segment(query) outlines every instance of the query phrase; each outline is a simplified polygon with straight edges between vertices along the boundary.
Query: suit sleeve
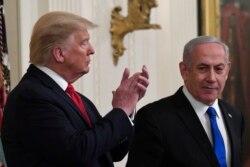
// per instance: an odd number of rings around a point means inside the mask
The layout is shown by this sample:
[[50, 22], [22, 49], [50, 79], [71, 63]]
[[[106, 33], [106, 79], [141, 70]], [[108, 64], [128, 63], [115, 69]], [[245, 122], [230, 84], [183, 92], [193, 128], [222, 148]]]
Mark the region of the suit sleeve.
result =
[[[121, 161], [126, 155], [128, 153], [129, 147], [131, 144], [132, 138], [133, 133], [131, 133], [119, 141], [117, 145], [113, 148], [110, 151], [111, 156], [113, 161], [116, 162]], [[82, 95], [83, 100], [88, 104], [89, 108], [93, 113], [97, 115], [97, 117], [101, 119], [101, 116], [97, 110], [95, 106], [87, 97], [83, 96]], [[116, 108], [115, 110], [117, 110]], [[131, 123], [131, 120], [130, 121]]]
[[18, 97], [19, 99], [16, 105], [15, 105], [18, 110], [17, 115], [20, 141], [30, 149], [37, 150], [47, 161], [52, 163], [73, 166], [77, 164], [81, 164], [86, 167], [96, 159], [117, 146], [121, 140], [122, 140], [132, 133], [132, 127], [125, 113], [119, 109], [114, 109], [111, 111], [104, 117], [97, 121], [92, 129], [87, 130], [82, 127], [82, 120], [77, 120], [81, 117], [76, 117], [72, 118], [71, 108], [66, 106], [63, 102], [58, 101], [58, 97], [53, 97], [44, 92], [45, 95], [37, 94], [34, 91], [31, 98], [30, 94], [23, 94]]
[[132, 143], [132, 146], [130, 150], [127, 163], [127, 167], [152, 167], [152, 166], [156, 167], [161, 166], [164, 149], [163, 149], [161, 133], [156, 123], [157, 121], [149, 114], [153, 111], [148, 112], [145, 108], [140, 110], [139, 109], [138, 113], [135, 118], [135, 130], [134, 139]]

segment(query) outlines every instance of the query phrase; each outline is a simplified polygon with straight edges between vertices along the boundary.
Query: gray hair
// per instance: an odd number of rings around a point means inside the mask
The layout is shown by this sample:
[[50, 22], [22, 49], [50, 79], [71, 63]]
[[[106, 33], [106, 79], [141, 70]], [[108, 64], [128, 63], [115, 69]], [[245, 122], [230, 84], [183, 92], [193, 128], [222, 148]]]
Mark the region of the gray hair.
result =
[[222, 46], [225, 52], [227, 62], [229, 62], [229, 47], [223, 42], [217, 38], [212, 36], [199, 36], [191, 40], [184, 46], [183, 57], [183, 62], [187, 65], [189, 66], [191, 62], [192, 54], [193, 49], [198, 45], [206, 43], [216, 43]]

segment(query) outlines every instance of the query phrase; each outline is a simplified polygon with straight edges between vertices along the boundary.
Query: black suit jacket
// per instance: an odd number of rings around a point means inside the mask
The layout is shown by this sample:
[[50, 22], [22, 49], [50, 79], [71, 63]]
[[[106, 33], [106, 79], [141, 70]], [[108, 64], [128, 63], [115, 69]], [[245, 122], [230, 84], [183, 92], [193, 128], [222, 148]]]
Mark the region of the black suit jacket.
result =
[[[191, 105], [180, 88], [173, 96], [168, 97], [147, 105], [138, 111], [135, 120], [135, 137], [129, 155], [127, 165], [129, 167], [219, 167], [218, 163], [211, 144], [207, 135], [199, 119]], [[231, 146], [231, 152], [232, 156], [231, 161], [231, 167], [242, 167], [242, 135], [243, 119], [241, 113], [237, 111], [221, 100], [219, 100], [219, 105], [222, 111]]]
[[18, 85], [9, 95], [4, 112], [2, 131], [2, 140], [7, 163], [8, 167], [99, 167], [113, 167], [113, 161], [119, 161], [125, 156], [128, 150], [129, 140], [132, 136], [133, 128], [126, 114], [121, 109], [114, 109], [102, 118], [91, 101], [85, 97], [81, 95], [83, 101], [94, 125], [92, 129], [89, 128], [78, 109], [67, 94], [47, 75], [31, 64], [26, 73]]

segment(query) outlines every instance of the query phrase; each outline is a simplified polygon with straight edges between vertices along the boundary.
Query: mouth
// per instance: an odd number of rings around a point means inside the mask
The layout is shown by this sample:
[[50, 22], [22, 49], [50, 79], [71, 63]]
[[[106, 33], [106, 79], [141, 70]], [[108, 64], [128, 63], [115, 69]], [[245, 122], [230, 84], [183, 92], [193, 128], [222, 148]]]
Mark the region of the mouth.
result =
[[204, 90], [209, 91], [214, 91], [218, 90], [218, 88], [214, 86], [206, 86], [202, 87]]
[[207, 86], [204, 88], [209, 89], [215, 89], [215, 88], [211, 86]]

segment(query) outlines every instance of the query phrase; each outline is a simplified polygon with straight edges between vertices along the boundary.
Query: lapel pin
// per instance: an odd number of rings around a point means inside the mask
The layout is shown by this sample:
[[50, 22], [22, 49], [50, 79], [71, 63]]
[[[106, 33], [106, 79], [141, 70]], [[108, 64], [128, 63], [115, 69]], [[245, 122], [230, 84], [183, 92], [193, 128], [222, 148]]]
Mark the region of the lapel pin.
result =
[[232, 116], [229, 112], [228, 116], [231, 118], [232, 118]]

